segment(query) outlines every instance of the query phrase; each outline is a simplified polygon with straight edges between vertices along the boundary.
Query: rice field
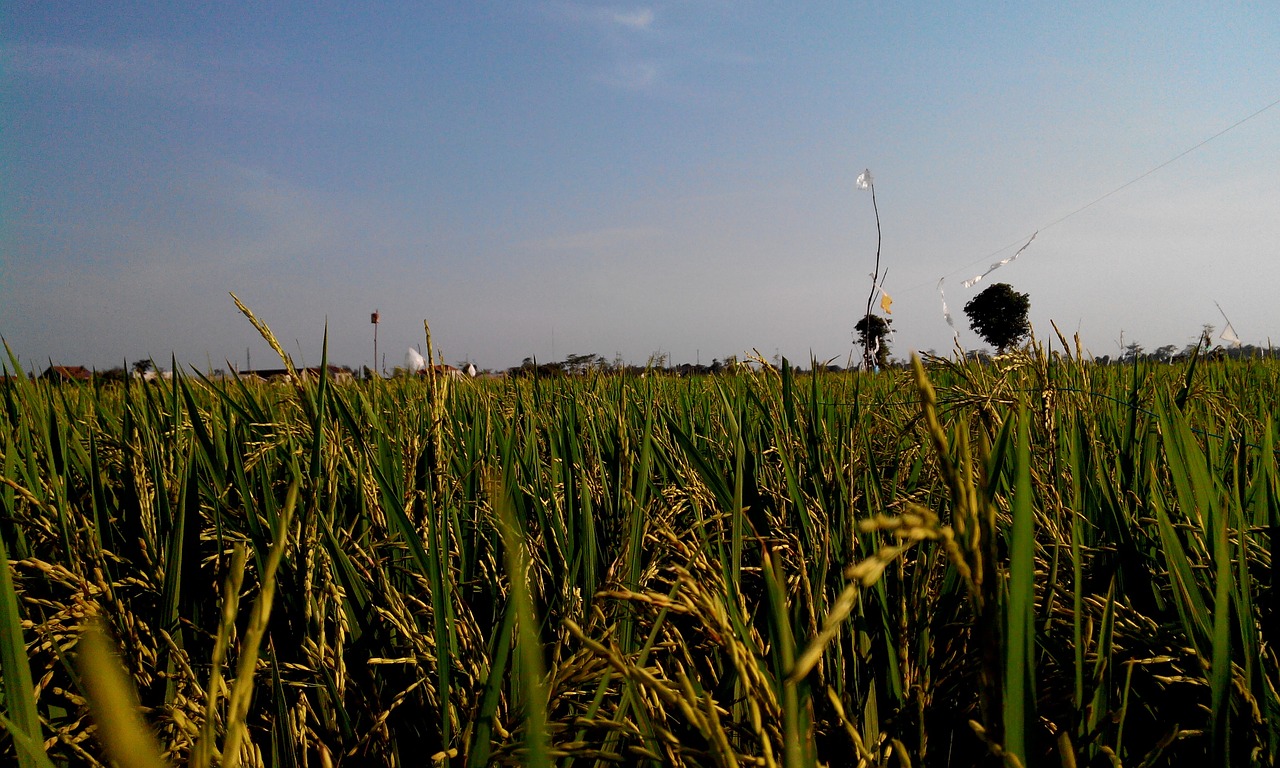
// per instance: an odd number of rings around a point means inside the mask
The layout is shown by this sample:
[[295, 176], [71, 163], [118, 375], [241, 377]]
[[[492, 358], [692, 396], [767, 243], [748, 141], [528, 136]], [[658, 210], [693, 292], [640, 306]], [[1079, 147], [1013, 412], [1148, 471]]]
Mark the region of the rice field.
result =
[[986, 364], [940, 359], [878, 374], [796, 373], [790, 366], [704, 377], [598, 375], [485, 381], [383, 380], [339, 384], [319, 377], [282, 385], [178, 375], [165, 384], [57, 385], [17, 377], [0, 384], [0, 663], [4, 694], [0, 762], [24, 766], [105, 765], [104, 742], [120, 765], [681, 766], [1275, 765], [1280, 749], [1280, 602], [1274, 546], [1280, 527], [1276, 410], [1280, 364], [1259, 360], [1097, 366], [1064, 343], [1049, 351], [1037, 345]]

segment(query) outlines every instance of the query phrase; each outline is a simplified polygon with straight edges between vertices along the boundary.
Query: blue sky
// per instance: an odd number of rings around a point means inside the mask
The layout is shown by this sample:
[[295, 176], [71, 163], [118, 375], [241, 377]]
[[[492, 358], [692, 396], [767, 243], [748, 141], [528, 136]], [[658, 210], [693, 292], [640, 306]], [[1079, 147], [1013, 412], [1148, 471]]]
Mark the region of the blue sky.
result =
[[686, 362], [749, 352], [846, 361], [866, 298], [877, 238], [869, 194], [853, 184], [863, 167], [874, 173], [897, 354], [952, 346], [936, 286], [941, 277], [965, 347], [981, 347], [960, 309], [976, 291], [960, 285], [1041, 231], [1020, 258], [989, 277], [1030, 293], [1036, 333], [1051, 337], [1050, 319], [1096, 354], [1114, 354], [1121, 336], [1150, 348], [1191, 343], [1206, 322], [1222, 328], [1219, 302], [1246, 343], [1280, 342], [1280, 194], [1280, 107], [1272, 108], [1086, 210], [1046, 227], [1280, 98], [1280, 6], [1266, 3], [841, 3], [667, 2], [610, 4], [518, 1], [456, 3], [304, 3], [134, 4], [9, 2], [0, 38], [0, 333], [28, 365], [83, 364], [104, 368], [145, 357], [209, 367], [270, 364], [270, 352], [227, 295], [232, 290], [271, 326], [295, 359], [316, 364], [327, 320], [332, 361], [357, 367], [373, 361], [371, 311], [380, 310], [379, 349], [391, 367], [424, 339], [424, 319], [447, 359], [494, 368], [588, 352], [642, 363], [657, 350]]

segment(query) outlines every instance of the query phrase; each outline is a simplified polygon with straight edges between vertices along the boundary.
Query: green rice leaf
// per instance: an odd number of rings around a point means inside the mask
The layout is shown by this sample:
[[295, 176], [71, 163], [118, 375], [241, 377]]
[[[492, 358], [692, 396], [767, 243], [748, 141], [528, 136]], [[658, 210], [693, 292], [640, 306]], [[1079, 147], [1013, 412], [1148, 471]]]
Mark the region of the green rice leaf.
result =
[[47, 764], [42, 742], [42, 729], [37, 709], [34, 690], [21, 621], [21, 616], [6, 548], [2, 537], [0, 537], [0, 631], [0, 678], [3, 682], [5, 707], [8, 717], [4, 723], [15, 739], [26, 745], [19, 750], [19, 765], [24, 768]]

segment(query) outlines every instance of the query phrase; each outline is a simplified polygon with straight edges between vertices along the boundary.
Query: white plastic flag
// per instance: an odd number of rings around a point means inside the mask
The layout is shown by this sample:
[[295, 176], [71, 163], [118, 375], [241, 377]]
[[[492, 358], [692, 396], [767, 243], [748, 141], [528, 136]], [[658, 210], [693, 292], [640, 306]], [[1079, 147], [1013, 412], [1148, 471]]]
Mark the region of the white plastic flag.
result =
[[873, 179], [869, 169], [865, 169], [856, 179], [856, 186], [860, 189], [869, 189], [873, 184]]
[[1227, 317], [1219, 304], [1215, 301], [1215, 307], [1217, 307], [1222, 315], [1226, 324], [1224, 329], [1220, 335], [1221, 339], [1237, 347], [1242, 346], [1242, 341], [1236, 333], [1230, 321]]
[[938, 287], [938, 291], [941, 297], [942, 309], [946, 322], [952, 329], [955, 333], [956, 328], [951, 314], [945, 299], [945, 294], [943, 291], [943, 285], [945, 278], [939, 279]]
[[964, 281], [962, 284], [965, 288], [969, 288], [978, 283], [988, 275], [1001, 267], [1006, 265], [1019, 257], [1035, 239], [1038, 234], [1038, 230], [1031, 237], [1015, 254], [999, 262], [992, 264], [987, 271], [969, 280]]

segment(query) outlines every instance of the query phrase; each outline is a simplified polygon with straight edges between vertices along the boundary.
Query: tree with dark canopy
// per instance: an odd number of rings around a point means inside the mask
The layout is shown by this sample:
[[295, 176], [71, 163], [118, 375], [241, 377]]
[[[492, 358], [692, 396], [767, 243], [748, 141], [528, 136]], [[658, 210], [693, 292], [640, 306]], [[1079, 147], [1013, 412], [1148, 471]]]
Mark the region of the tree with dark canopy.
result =
[[976, 295], [965, 305], [964, 310], [970, 321], [970, 327], [988, 343], [1003, 351], [1029, 334], [1030, 328], [1028, 317], [1030, 302], [1028, 294], [1017, 292], [1007, 283], [995, 283]]
[[873, 358], [876, 366], [883, 368], [887, 366], [889, 355], [889, 347], [887, 339], [892, 321], [874, 314], [868, 314], [854, 326], [859, 341], [867, 352], [867, 358]]

